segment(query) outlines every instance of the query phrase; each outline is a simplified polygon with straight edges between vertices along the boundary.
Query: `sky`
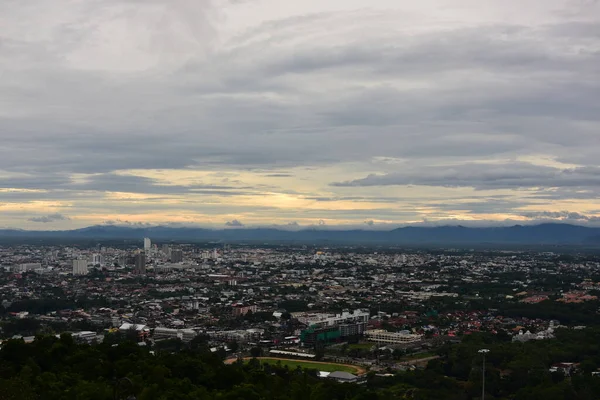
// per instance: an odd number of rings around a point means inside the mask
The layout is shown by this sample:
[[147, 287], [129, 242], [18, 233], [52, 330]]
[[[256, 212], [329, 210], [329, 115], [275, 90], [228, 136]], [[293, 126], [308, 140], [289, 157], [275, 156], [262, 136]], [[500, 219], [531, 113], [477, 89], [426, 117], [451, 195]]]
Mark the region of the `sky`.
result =
[[0, 3], [0, 227], [42, 230], [71, 229], [100, 224], [135, 225], [196, 225], [217, 228], [261, 226], [385, 229], [408, 224], [446, 224], [501, 225], [557, 221], [600, 226], [600, 0], [302, 0], [5, 0]]

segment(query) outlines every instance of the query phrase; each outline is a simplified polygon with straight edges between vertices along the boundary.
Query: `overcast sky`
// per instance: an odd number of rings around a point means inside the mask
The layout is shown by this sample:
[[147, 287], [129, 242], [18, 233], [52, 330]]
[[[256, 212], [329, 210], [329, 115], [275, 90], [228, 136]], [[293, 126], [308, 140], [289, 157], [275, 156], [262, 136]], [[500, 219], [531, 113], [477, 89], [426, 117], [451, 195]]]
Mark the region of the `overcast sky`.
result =
[[105, 223], [130, 224], [195, 224], [214, 227], [327, 225], [379, 229], [410, 223], [508, 224], [555, 220], [589, 224], [600, 224], [600, 1], [596, 0], [167, 0], [5, 0], [0, 2], [0, 226], [30, 229], [65, 229]]

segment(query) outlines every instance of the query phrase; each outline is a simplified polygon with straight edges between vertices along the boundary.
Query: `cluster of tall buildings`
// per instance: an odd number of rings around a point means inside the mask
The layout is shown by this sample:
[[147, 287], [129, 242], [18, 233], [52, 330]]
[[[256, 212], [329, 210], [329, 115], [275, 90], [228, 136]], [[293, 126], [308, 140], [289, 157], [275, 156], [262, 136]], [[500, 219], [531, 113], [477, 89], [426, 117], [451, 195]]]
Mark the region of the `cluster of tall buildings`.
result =
[[[139, 249], [132, 255], [122, 254], [114, 261], [120, 266], [133, 265], [135, 274], [146, 274], [146, 265], [149, 259], [166, 259], [174, 263], [182, 263], [184, 258], [183, 250], [176, 248], [172, 248], [167, 244], [163, 244], [159, 249], [156, 244], [153, 246], [150, 238], [143, 238], [143, 249]], [[72, 260], [72, 274], [75, 276], [86, 275], [89, 270], [89, 266], [104, 266], [106, 262], [104, 252], [96, 253], [90, 255], [84, 259], [80, 257]], [[20, 270], [27, 271], [42, 267], [41, 264], [23, 264]]]

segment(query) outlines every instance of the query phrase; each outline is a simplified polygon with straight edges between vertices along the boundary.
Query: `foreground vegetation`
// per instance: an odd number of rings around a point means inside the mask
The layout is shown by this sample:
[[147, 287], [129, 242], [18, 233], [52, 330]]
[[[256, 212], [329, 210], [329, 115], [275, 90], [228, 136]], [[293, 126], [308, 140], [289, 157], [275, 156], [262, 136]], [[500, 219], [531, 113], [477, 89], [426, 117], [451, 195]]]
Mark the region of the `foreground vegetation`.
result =
[[[280, 362], [262, 362], [256, 359], [225, 365], [223, 352], [210, 353], [206, 342], [195, 340], [192, 344], [150, 349], [127, 340], [116, 342], [110, 338], [101, 345], [76, 344], [70, 336], [39, 336], [31, 345], [17, 339], [6, 342], [0, 350], [0, 400], [107, 400], [113, 398], [114, 378], [128, 378], [118, 387], [119, 399], [133, 394], [140, 400], [382, 400], [394, 399], [471, 400], [481, 396], [481, 347], [490, 350], [486, 359], [486, 399], [527, 400], [595, 400], [600, 398], [600, 378], [592, 375], [600, 366], [600, 329], [587, 328], [582, 330], [562, 329], [556, 331], [556, 339], [511, 344], [510, 338], [489, 334], [475, 334], [465, 337], [461, 344], [446, 345], [437, 352], [440, 358], [430, 361], [425, 369], [398, 373], [384, 377], [369, 373], [365, 385], [341, 384], [325, 379], [319, 379], [314, 364], [306, 361]], [[577, 363], [577, 369], [569, 375], [548, 370], [551, 365], [560, 362]]]
[[226, 365], [220, 356], [209, 351], [207, 346], [197, 343], [190, 348], [174, 353], [170, 351], [158, 351], [153, 354], [147, 348], [128, 341], [115, 345], [106, 343], [95, 346], [76, 344], [69, 335], [62, 335], [60, 339], [51, 336], [40, 337], [29, 345], [17, 339], [6, 342], [0, 351], [0, 400], [107, 400], [113, 398], [114, 378], [127, 377], [131, 382], [123, 381], [118, 390], [122, 399], [133, 394], [140, 400], [249, 400], [270, 399], [277, 400], [300, 399], [377, 399], [375, 392], [366, 388], [357, 389], [354, 385], [343, 385], [316, 377], [316, 370], [303, 370], [268, 364], [261, 365], [258, 361]]

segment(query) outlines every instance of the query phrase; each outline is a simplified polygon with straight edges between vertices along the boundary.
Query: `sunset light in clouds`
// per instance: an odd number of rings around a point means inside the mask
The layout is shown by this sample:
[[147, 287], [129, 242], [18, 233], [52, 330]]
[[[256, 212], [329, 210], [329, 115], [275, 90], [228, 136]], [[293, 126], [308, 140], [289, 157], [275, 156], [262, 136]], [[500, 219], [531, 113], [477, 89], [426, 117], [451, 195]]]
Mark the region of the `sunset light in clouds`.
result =
[[87, 0], [2, 1], [0, 15], [0, 226], [28, 229], [69, 229], [98, 224], [200, 225], [215, 228], [276, 225], [292, 229], [315, 225], [385, 229], [407, 224], [457, 224], [486, 225], [560, 221], [600, 226], [600, 32], [600, 2], [581, 0], [429, 0], [416, 2], [395, 0], [343, 0], [283, 2], [279, 0]]

